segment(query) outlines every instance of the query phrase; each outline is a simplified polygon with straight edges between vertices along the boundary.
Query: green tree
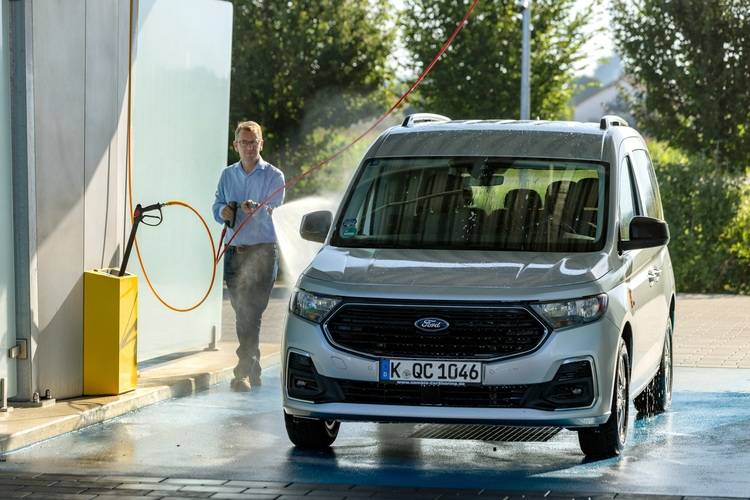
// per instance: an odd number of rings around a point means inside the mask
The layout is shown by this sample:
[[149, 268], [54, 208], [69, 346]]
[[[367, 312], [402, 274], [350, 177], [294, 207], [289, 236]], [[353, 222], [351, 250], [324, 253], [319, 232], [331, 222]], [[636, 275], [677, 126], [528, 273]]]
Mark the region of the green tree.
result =
[[670, 147], [666, 143], [651, 140], [649, 146], [659, 182], [665, 216], [670, 228], [671, 240], [669, 245], [678, 291], [683, 292], [713, 293], [718, 292], [745, 293], [750, 292], [750, 208], [750, 186], [744, 184], [738, 176], [724, 172], [713, 164], [713, 160], [700, 155], [689, 155]]
[[[516, 118], [520, 111], [520, 97], [522, 24], [516, 0], [480, 1], [467, 25], [421, 86], [417, 103], [424, 109], [458, 118]], [[581, 48], [586, 40], [584, 29], [592, 11], [592, 4], [574, 14], [572, 8], [576, 0], [535, 0], [532, 5], [531, 64], [531, 116], [552, 119], [568, 118], [571, 114], [568, 104], [572, 95], [574, 64], [582, 58]], [[412, 0], [404, 11], [401, 23], [405, 44], [414, 56], [412, 69], [418, 72], [428, 63], [468, 8], [469, 0]]]
[[[386, 63], [392, 49], [395, 31], [388, 2], [379, 3], [368, 0], [234, 0], [234, 25], [230, 109], [230, 130], [241, 120], [255, 120], [264, 127], [264, 155], [282, 169], [289, 178], [308, 168], [342, 145], [346, 138], [340, 131], [363, 119], [382, 112], [389, 96], [387, 89], [392, 79], [392, 72]], [[302, 181], [293, 195], [317, 190], [332, 176], [311, 176]], [[238, 159], [233, 150], [230, 158]]]
[[708, 156], [729, 172], [743, 173], [750, 164], [750, 135], [748, 128], [750, 117], [750, 5], [746, 0], [613, 0], [612, 11], [616, 40], [623, 55], [627, 72], [641, 89], [634, 104], [639, 128], [689, 153], [698, 153]]

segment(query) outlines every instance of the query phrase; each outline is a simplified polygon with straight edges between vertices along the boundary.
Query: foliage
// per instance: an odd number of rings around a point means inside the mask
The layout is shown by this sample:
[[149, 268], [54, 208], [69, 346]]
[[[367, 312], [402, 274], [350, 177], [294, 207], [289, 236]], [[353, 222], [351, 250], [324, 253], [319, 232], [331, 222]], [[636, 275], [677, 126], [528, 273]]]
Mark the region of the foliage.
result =
[[649, 145], [657, 175], [666, 219], [669, 224], [671, 236], [669, 247], [679, 292], [713, 293], [718, 292], [750, 293], [750, 256], [747, 251], [750, 240], [750, 191], [743, 177], [721, 172], [707, 157], [689, 156], [664, 144], [651, 141]]
[[[519, 115], [520, 95], [522, 32], [521, 16], [516, 8], [517, 0], [498, 0], [479, 3], [467, 25], [421, 86], [417, 103], [424, 109], [457, 118], [513, 118]], [[576, 0], [537, 0], [532, 3], [531, 68], [530, 76], [531, 98], [531, 116], [555, 119], [571, 117], [568, 105], [573, 91], [573, 65], [583, 57], [581, 49], [588, 35], [583, 32], [593, 7], [589, 5], [571, 15]], [[470, 4], [469, 0], [412, 0], [403, 12], [401, 21], [405, 45], [413, 56], [412, 70], [419, 72], [428, 63], [461, 19]]]
[[[344, 143], [343, 129], [382, 111], [390, 94], [386, 91], [393, 74], [386, 63], [392, 49], [394, 37], [388, 2], [379, 3], [368, 0], [327, 0], [282, 2], [274, 0], [234, 0], [234, 40], [233, 44], [230, 113], [230, 128], [233, 132], [237, 121], [256, 120], [264, 129], [264, 157], [282, 169], [289, 178], [311, 167]], [[325, 177], [312, 176], [300, 182], [292, 195], [315, 191], [324, 186]], [[235, 162], [238, 156], [232, 150], [230, 156]]]
[[730, 245], [729, 250], [738, 260], [745, 270], [743, 291], [750, 294], [750, 183], [745, 182], [741, 189], [739, 206], [736, 214], [733, 220], [727, 228], [724, 234]]
[[616, 39], [624, 58], [626, 71], [640, 89], [634, 106], [640, 129], [689, 153], [707, 156], [726, 170], [741, 174], [750, 166], [750, 134], [746, 125], [750, 122], [750, 11], [747, 0], [613, 0], [612, 14]]

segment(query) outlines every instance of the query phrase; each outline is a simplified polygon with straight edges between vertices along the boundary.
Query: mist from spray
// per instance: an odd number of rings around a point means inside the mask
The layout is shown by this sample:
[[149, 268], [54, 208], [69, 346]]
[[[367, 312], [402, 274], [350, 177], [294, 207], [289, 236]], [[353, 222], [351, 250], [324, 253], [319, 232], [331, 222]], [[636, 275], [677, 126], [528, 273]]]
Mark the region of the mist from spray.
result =
[[294, 284], [299, 276], [310, 263], [322, 246], [322, 243], [313, 242], [302, 239], [299, 233], [300, 223], [303, 216], [308, 213], [320, 210], [327, 210], [335, 214], [342, 194], [337, 193], [329, 196], [312, 196], [299, 199], [286, 203], [274, 210], [273, 216], [281, 258], [284, 280], [290, 285]]
[[[371, 134], [313, 174], [317, 178], [315, 184], [328, 191], [287, 202], [274, 210], [273, 217], [281, 260], [283, 280], [289, 286], [293, 285], [321, 248], [322, 244], [303, 240], [299, 234], [300, 223], [304, 214], [319, 210], [327, 210], [335, 214], [343, 195], [345, 189], [365, 152], [376, 136], [387, 128], [399, 124], [403, 119], [402, 114], [396, 113], [379, 125]], [[323, 90], [319, 92], [309, 104], [301, 123], [299, 137], [314, 137], [318, 134], [321, 141], [330, 140], [326, 133], [335, 132], [334, 136], [340, 141], [342, 146], [360, 136], [379, 115], [363, 117], [357, 122], [345, 128], [338, 128], [324, 117], [334, 109], [339, 117], [348, 112], [345, 108], [341, 108], [342, 100], [341, 94]], [[311, 146], [303, 141], [290, 149], [301, 149]], [[279, 166], [289, 178], [293, 171], [286, 171], [282, 162]], [[347, 99], [355, 99], [355, 95], [349, 95]], [[364, 99], [366, 96], [357, 96]]]

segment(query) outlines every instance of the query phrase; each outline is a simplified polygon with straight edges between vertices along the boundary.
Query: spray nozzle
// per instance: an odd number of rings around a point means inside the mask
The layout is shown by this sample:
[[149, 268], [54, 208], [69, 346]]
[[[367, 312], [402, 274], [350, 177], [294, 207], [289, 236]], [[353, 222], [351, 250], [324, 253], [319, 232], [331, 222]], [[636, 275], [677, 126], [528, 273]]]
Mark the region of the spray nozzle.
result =
[[[118, 275], [119, 276], [124, 276], [132, 247], [134, 242], [137, 229], [140, 223], [151, 226], [158, 226], [162, 221], [162, 217], [161, 208], [170, 202], [165, 203], [157, 203], [143, 207], [141, 204], [137, 204], [133, 212], [133, 222], [130, 234]], [[160, 211], [158, 215], [147, 215], [148, 212], [156, 211], [156, 210]], [[155, 222], [149, 220], [154, 218]]]

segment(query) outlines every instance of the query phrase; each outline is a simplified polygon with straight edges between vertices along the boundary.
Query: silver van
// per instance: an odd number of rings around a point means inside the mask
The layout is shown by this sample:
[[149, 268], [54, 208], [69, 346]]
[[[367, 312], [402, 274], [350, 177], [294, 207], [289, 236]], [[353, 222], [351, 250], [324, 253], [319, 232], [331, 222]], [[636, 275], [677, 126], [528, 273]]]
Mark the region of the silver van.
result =
[[283, 406], [288, 437], [297, 447], [328, 448], [337, 437], [340, 421], [467, 423], [562, 427], [577, 430], [581, 449], [588, 457], [619, 455], [626, 441], [630, 400], [642, 415], [665, 411], [671, 403], [675, 284], [667, 245], [669, 238], [655, 175], [643, 138], [621, 118], [606, 115], [599, 123], [494, 120], [454, 121], [438, 115], [417, 114], [381, 134], [366, 153], [335, 217], [328, 211], [306, 214], [300, 227], [302, 237], [325, 244], [298, 281], [290, 302], [282, 349]]

